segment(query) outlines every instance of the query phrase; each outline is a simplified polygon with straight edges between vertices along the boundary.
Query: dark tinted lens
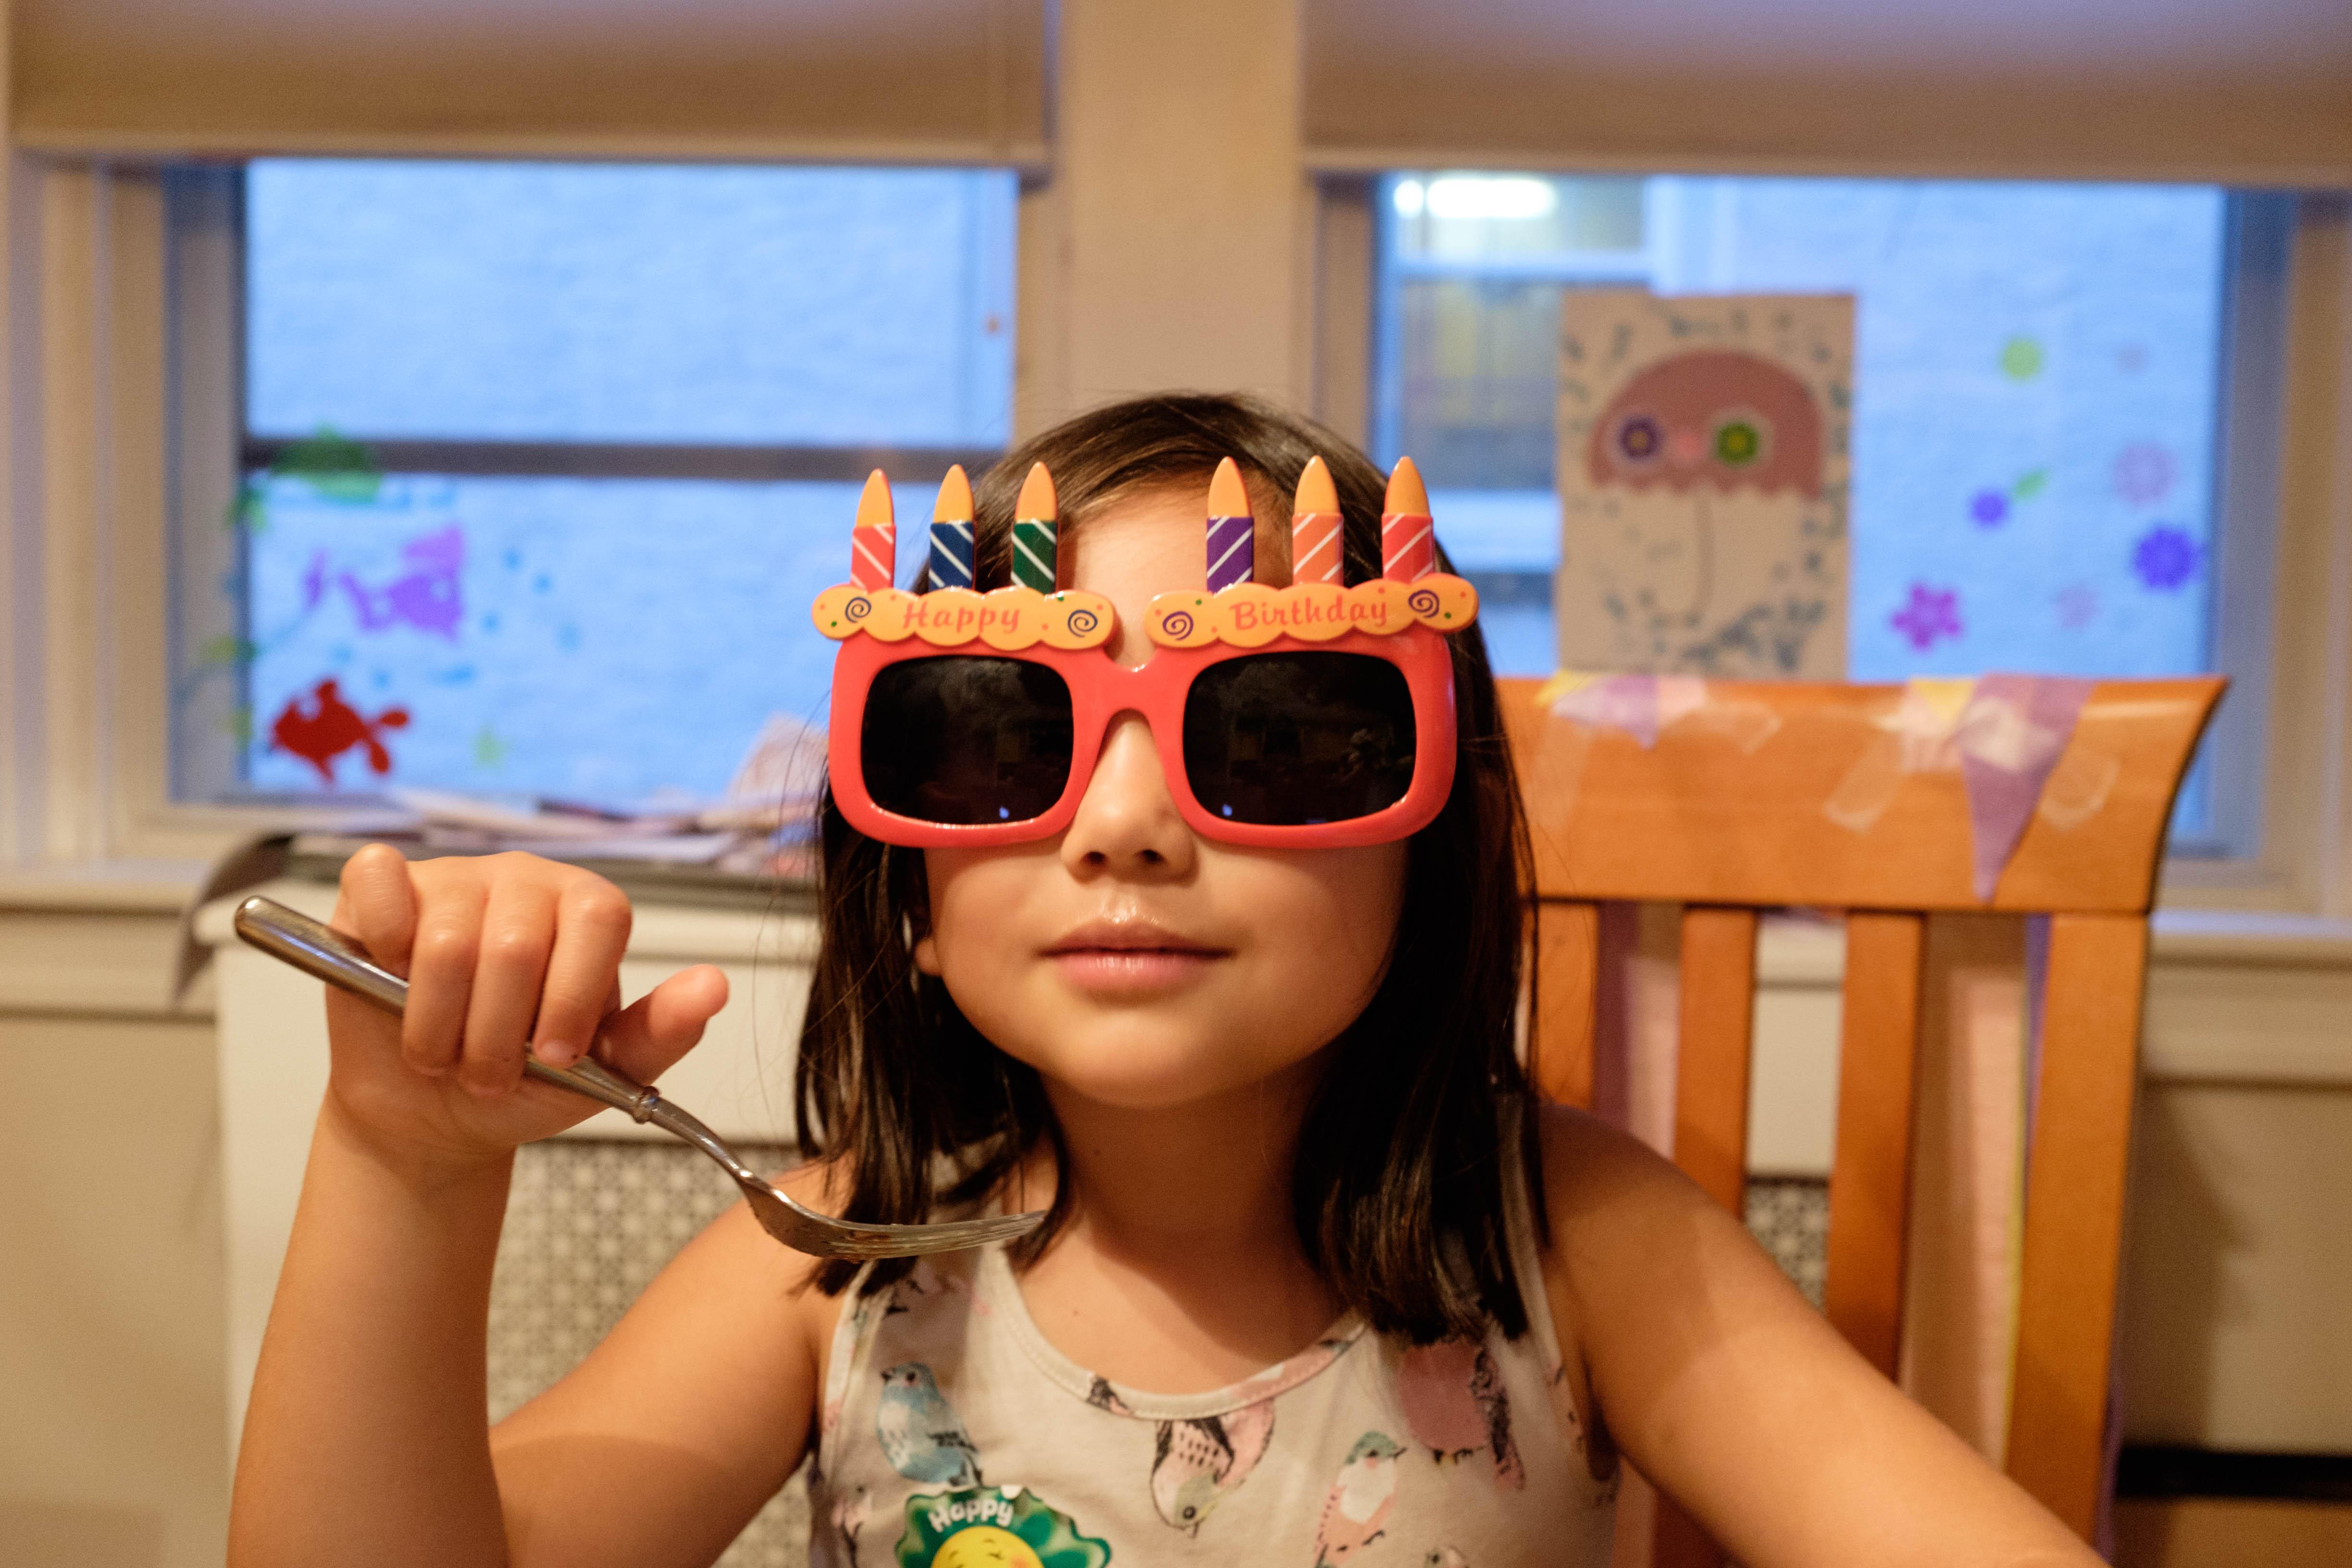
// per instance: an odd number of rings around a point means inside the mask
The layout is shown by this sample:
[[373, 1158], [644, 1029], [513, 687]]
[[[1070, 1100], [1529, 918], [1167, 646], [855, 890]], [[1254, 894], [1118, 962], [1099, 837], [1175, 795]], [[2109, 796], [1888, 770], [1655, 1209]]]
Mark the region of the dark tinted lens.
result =
[[1300, 825], [1345, 820], [1374, 814], [1402, 800], [1412, 781], [1415, 755], [1415, 728], [1409, 685], [1400, 668], [1382, 659], [1346, 652], [1295, 652], [1246, 657], [1220, 662], [1203, 671], [1190, 687], [1184, 719], [1184, 755], [1191, 790], [1210, 815], [1253, 825]]
[[1065, 680], [1051, 668], [1025, 661], [980, 657], [937, 657], [902, 661], [883, 668], [870, 687], [862, 726], [862, 759], [866, 788], [878, 806], [902, 816], [936, 824], [993, 824], [1028, 820], [1043, 814], [1060, 797], [1067, 782], [1073, 748], [1072, 700]]

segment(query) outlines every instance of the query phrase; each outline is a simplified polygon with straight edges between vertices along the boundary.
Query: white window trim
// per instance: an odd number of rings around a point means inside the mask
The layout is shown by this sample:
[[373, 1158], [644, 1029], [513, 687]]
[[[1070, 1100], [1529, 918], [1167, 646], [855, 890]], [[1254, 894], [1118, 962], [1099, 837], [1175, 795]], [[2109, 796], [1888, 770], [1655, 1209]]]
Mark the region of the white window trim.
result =
[[[175, 880], [251, 834], [337, 821], [334, 809], [184, 805], [172, 800], [169, 745], [171, 505], [215, 509], [204, 476], [171, 464], [172, 418], [199, 423], [204, 407], [168, 408], [164, 391], [171, 355], [209, 353], [184, 316], [170, 344], [163, 183], [155, 170], [18, 158], [8, 168], [6, 363], [11, 405], [6, 429], [8, 526], [0, 553], [0, 866], [158, 866]], [[2352, 198], [2327, 193], [2301, 197], [2294, 236], [2272, 607], [2263, 850], [2247, 860], [2177, 857], [2167, 865], [2163, 902], [2174, 906], [2352, 919]], [[1321, 308], [1314, 312], [1314, 404], [1350, 435], [1362, 430], [1367, 397], [1370, 223], [1361, 182], [1328, 190], [1312, 227]]]
[[250, 834], [336, 822], [336, 810], [189, 805], [172, 800], [170, 763], [172, 424], [178, 415], [166, 402], [172, 344], [163, 183], [156, 170], [16, 157], [9, 172], [9, 549], [0, 552], [0, 600], [11, 612], [0, 693], [9, 752], [0, 770], [0, 861], [55, 867], [148, 863], [167, 881], [187, 877]]
[[[2234, 377], [2230, 439], [2275, 439], [2281, 445], [2274, 497], [2232, 490], [2225, 504], [2267, 511], [2271, 539], [2246, 538], [2246, 520], [2232, 516], [2234, 567], [2216, 595], [2221, 662], [2259, 672], [2228, 700], [2239, 704], [2206, 743], [2258, 739], [2264, 752], [2257, 851], [2245, 857], [2187, 854], [2167, 858], [2159, 901], [2165, 907], [2352, 919], [2352, 197], [2319, 192], [2296, 198], [2284, 315], [2289, 362], [2275, 407], [2242, 395], [2254, 380]], [[1349, 319], [1332, 304], [1370, 300], [1378, 265], [1374, 178], [1336, 176], [1318, 183], [1317, 408], [1344, 432], [1360, 438], [1368, 434], [1373, 325], [1368, 303]]]

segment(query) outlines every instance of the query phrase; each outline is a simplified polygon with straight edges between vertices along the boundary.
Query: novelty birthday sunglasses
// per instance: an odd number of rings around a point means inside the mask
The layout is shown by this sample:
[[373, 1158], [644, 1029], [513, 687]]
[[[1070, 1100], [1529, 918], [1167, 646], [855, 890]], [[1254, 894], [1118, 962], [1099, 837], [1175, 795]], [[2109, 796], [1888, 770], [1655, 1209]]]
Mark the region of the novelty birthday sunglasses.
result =
[[1014, 507], [1013, 586], [975, 592], [971, 494], [960, 468], [943, 483], [929, 537], [931, 591], [914, 595], [890, 587], [897, 544], [888, 489], [878, 470], [868, 481], [853, 531], [852, 581], [820, 594], [812, 612], [818, 630], [838, 641], [827, 756], [835, 799], [850, 825], [873, 839], [910, 847], [1003, 845], [1055, 836], [1075, 817], [1113, 718], [1132, 710], [1148, 722], [1178, 812], [1196, 833], [1235, 846], [1300, 848], [1388, 843], [1415, 833], [1437, 816], [1452, 788], [1456, 748], [1452, 663], [1443, 635], [1474, 622], [1476, 594], [1464, 580], [1437, 572], [1426, 497], [1408, 459], [1398, 464], [1382, 521], [1383, 575], [1351, 587], [1343, 584], [1337, 494], [1319, 458], [1302, 475], [1293, 524], [1294, 582], [1282, 588], [1256, 581], [1247, 492], [1229, 458], [1212, 479], [1207, 526], [1207, 587], [1157, 595], [1147, 616], [1152, 657], [1130, 669], [1109, 654], [1116, 612], [1101, 595], [1056, 588], [1056, 515], [1050, 475], [1034, 468]]

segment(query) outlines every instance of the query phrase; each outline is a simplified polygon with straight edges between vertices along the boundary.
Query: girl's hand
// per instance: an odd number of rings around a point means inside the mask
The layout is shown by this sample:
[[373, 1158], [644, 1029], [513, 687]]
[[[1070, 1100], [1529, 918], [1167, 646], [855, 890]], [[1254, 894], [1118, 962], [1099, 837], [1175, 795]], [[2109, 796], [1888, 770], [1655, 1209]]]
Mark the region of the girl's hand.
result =
[[331, 925], [362, 942], [378, 963], [410, 981], [405, 1016], [396, 1017], [335, 987], [326, 991], [332, 1063], [324, 1114], [383, 1157], [410, 1167], [445, 1170], [480, 1165], [583, 1121], [599, 1109], [592, 1100], [522, 1076], [525, 1050], [562, 1067], [597, 1047], [600, 1060], [641, 1082], [650, 1082], [692, 1047], [728, 996], [725, 976], [703, 964], [673, 975], [629, 1007], [621, 1010], [617, 972], [633, 918], [627, 898], [601, 876], [524, 854], [445, 858], [411, 864], [388, 846], [369, 846], [346, 862]]

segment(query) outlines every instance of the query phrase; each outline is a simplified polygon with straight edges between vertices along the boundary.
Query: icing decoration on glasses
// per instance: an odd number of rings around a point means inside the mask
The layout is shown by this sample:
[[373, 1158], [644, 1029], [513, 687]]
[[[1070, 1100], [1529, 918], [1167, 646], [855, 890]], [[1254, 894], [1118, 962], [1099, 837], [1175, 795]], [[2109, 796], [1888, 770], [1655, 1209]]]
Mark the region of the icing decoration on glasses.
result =
[[1434, 569], [1433, 527], [1426, 490], [1412, 458], [1401, 456], [1389, 479], [1381, 527], [1383, 578], [1412, 583], [1428, 576]]
[[1301, 475], [1295, 496], [1292, 531], [1292, 584], [1344, 584], [1343, 520], [1329, 471], [1319, 456], [1311, 459]]
[[1207, 533], [1207, 587], [1213, 593], [1253, 581], [1255, 576], [1254, 522], [1245, 488], [1232, 458], [1221, 458], [1209, 487]]
[[[1153, 643], [1164, 647], [1263, 647], [1283, 637], [1314, 644], [1356, 633], [1394, 637], [1419, 626], [1442, 633], [1460, 630], [1475, 621], [1478, 595], [1469, 582], [1434, 570], [1434, 545], [1426, 494], [1410, 459], [1401, 459], [1390, 481], [1382, 521], [1383, 575], [1351, 586], [1344, 583], [1340, 512], [1328, 471], [1318, 458], [1301, 474], [1293, 521], [1294, 583], [1283, 587], [1255, 580], [1253, 521], [1237, 467], [1226, 458], [1213, 476], [1205, 538], [1210, 586], [1160, 595], [1151, 603], [1145, 629]], [[878, 468], [866, 480], [852, 531], [851, 581], [824, 590], [812, 605], [812, 620], [822, 634], [837, 641], [861, 633], [888, 644], [914, 637], [940, 647], [977, 642], [1007, 652], [1039, 645], [1073, 651], [1107, 645], [1117, 627], [1116, 611], [1108, 597], [1082, 589], [1046, 590], [1058, 573], [1057, 504], [1050, 474], [1041, 463], [1027, 476], [1013, 510], [1013, 584], [982, 593], [972, 587], [972, 506], [969, 483], [959, 466], [943, 479], [930, 532], [931, 589], [919, 595], [894, 588], [896, 537], [891, 491]]]
[[1012, 575], [1014, 585], [1050, 595], [1057, 585], [1057, 501], [1050, 472], [1043, 463], [1034, 464], [1024, 482], [1015, 505], [1012, 536]]
[[[1390, 479], [1382, 521], [1383, 575], [1370, 582], [1346, 587], [1339, 575], [1338, 500], [1318, 458], [1302, 476], [1294, 514], [1294, 582], [1282, 587], [1218, 571], [1231, 547], [1223, 530], [1246, 513], [1246, 493], [1230, 459], [1222, 462], [1211, 484], [1207, 527], [1208, 586], [1201, 590], [1181, 590], [1156, 595], [1148, 612], [1146, 632], [1156, 645], [1174, 648], [1197, 647], [1218, 642], [1240, 647], [1261, 647], [1279, 637], [1322, 643], [1353, 631], [1390, 637], [1419, 625], [1443, 633], [1459, 630], [1475, 621], [1477, 596], [1470, 583], [1434, 570], [1434, 542], [1425, 490], [1410, 458], [1401, 458]], [[1300, 516], [1320, 528], [1319, 511], [1326, 507], [1333, 521], [1330, 574], [1316, 581], [1297, 578]], [[1317, 479], [1321, 494], [1309, 494], [1309, 479]], [[1249, 549], [1246, 531], [1239, 549]]]
[[870, 473], [860, 498], [852, 531], [851, 584], [865, 591], [890, 588], [895, 571], [896, 534], [892, 497], [884, 472], [878, 468]]
[[929, 575], [936, 587], [971, 589], [976, 585], [973, 531], [973, 508], [969, 482], [961, 465], [952, 465], [942, 482], [935, 506], [929, 537]]
[[[934, 646], [951, 647], [977, 641], [1006, 652], [1039, 645], [1073, 651], [1107, 644], [1117, 626], [1111, 602], [1100, 595], [1076, 589], [1047, 593], [1018, 584], [983, 593], [950, 582], [919, 595], [890, 586], [896, 567], [892, 497], [882, 471], [876, 469], [866, 485], [852, 530], [852, 580], [823, 590], [811, 608], [817, 631], [837, 641], [862, 633], [889, 644], [917, 637]], [[971, 583], [972, 507], [969, 484], [960, 466], [951, 468], [941, 485], [931, 531], [932, 576], [938, 580], [941, 529], [962, 546], [963, 584]], [[1033, 470], [1015, 512], [1044, 510], [1045, 580], [1050, 582], [1054, 507], [1051, 477], [1040, 464]]]

